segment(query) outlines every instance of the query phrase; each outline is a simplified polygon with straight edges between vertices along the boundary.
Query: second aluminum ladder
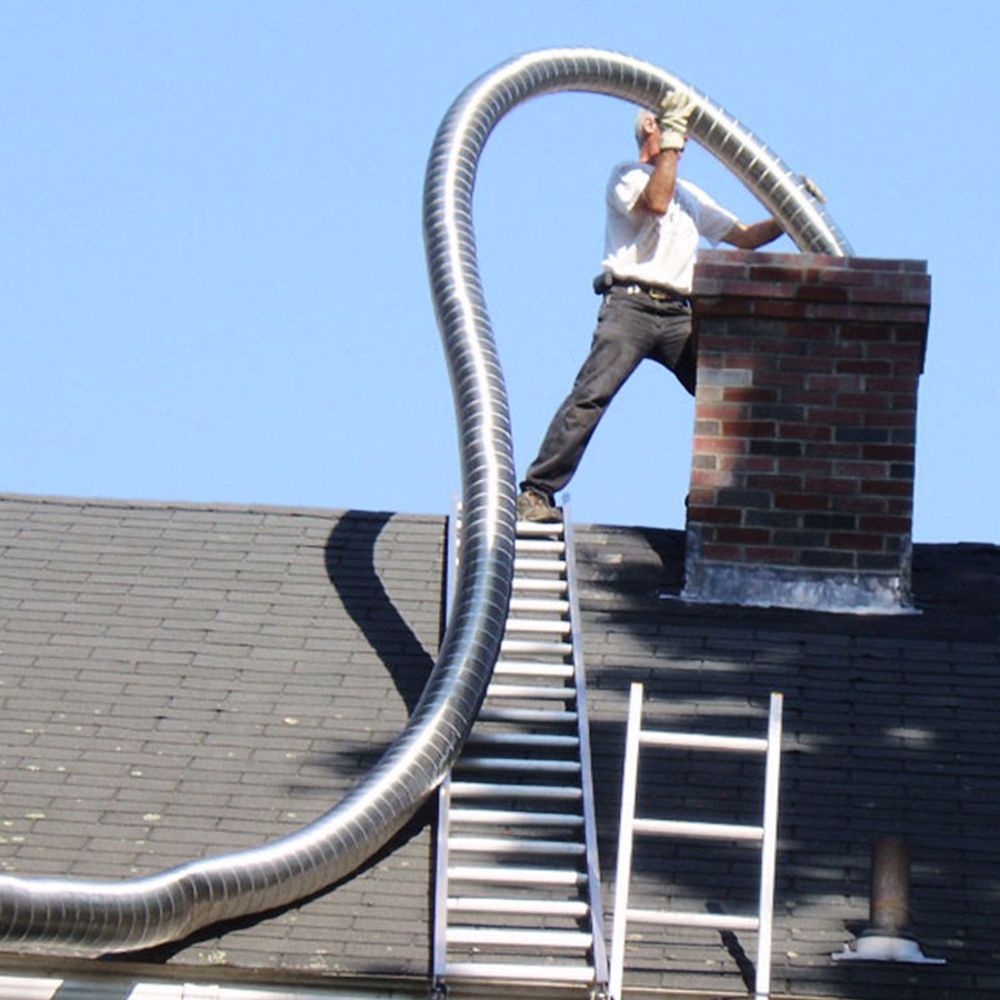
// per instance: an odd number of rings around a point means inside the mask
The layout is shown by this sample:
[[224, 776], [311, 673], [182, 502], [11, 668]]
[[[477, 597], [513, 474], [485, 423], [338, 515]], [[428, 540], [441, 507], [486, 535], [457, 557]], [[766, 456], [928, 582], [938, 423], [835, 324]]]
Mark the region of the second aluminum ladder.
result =
[[[778, 796], [782, 730], [782, 694], [771, 693], [767, 737], [755, 738], [685, 733], [642, 728], [643, 684], [631, 684], [624, 764], [609, 985], [610, 1000], [622, 1000], [624, 963], [628, 923], [663, 925], [730, 931], [744, 930], [757, 932], [758, 942], [754, 1000], [768, 1000], [770, 987], [772, 921], [777, 839]], [[761, 863], [757, 914], [743, 915], [683, 912], [630, 907], [633, 838], [637, 835], [735, 842], [759, 846]], [[758, 825], [689, 821], [636, 817], [640, 748], [645, 747], [757, 755], [765, 757], [762, 822]]]
[[[461, 757], [440, 790], [434, 921], [434, 985], [439, 991], [454, 980], [497, 980], [589, 984], [595, 993], [605, 993], [608, 971], [598, 866], [585, 685], [574, 578], [572, 534], [564, 508], [564, 522], [541, 524], [518, 521], [512, 598], [499, 658], [481, 710]], [[452, 567], [457, 539], [453, 530]]]

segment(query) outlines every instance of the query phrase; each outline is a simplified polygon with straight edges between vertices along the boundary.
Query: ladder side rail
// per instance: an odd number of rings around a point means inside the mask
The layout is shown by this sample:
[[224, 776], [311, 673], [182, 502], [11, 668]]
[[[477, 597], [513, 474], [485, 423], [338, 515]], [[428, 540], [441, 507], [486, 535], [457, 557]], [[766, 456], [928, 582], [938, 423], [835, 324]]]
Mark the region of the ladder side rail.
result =
[[583, 795], [584, 832], [593, 946], [594, 980], [597, 987], [607, 986], [609, 974], [596, 828], [596, 812], [592, 776], [592, 764], [586, 690], [586, 679], [580, 611], [577, 589], [575, 554], [575, 535], [571, 525], [568, 497], [564, 497], [563, 509], [563, 538], [564, 542], [568, 601], [570, 606], [571, 640], [574, 652], [573, 659], [579, 739], [578, 753], [581, 766], [581, 784]]
[[433, 933], [433, 983], [442, 985], [446, 977], [447, 963], [447, 933], [449, 882], [448, 875], [450, 865], [448, 839], [450, 824], [450, 774], [445, 776], [438, 793], [438, 814], [435, 873]]
[[773, 913], [776, 866], [778, 806], [782, 733], [782, 717], [783, 695], [772, 691], [770, 698], [768, 730], [768, 747], [765, 765], [765, 788], [763, 818], [763, 837], [761, 851], [761, 870], [757, 967], [755, 981], [755, 1000], [768, 1000], [770, 989], [773, 923]]
[[[435, 868], [433, 928], [433, 983], [440, 986], [445, 982], [447, 965], [448, 876], [449, 862], [448, 840], [450, 829], [450, 771], [440, 785], [438, 795], [438, 814]], [[445, 571], [445, 621], [450, 617], [457, 575], [461, 506], [461, 498], [455, 493], [446, 536]]]
[[611, 1000], [622, 1000], [622, 987], [629, 898], [629, 885], [632, 871], [633, 824], [637, 790], [639, 747], [639, 738], [641, 730], [643, 687], [642, 683], [634, 682], [630, 688], [630, 694], [623, 776], [615, 891], [614, 918], [611, 952], [609, 991]]

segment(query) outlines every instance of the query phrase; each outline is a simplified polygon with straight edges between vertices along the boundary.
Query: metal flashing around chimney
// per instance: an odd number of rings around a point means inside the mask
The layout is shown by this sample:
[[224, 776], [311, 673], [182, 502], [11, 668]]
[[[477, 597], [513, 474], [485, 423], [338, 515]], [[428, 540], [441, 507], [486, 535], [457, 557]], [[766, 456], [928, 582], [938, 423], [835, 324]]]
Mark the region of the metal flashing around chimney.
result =
[[880, 615], [920, 614], [912, 605], [909, 573], [869, 574], [828, 570], [808, 570], [777, 567], [706, 562], [698, 556], [702, 545], [702, 537], [698, 527], [689, 525], [687, 531], [686, 581], [680, 598], [688, 603], [728, 604], [761, 607], [778, 607], [823, 612]]

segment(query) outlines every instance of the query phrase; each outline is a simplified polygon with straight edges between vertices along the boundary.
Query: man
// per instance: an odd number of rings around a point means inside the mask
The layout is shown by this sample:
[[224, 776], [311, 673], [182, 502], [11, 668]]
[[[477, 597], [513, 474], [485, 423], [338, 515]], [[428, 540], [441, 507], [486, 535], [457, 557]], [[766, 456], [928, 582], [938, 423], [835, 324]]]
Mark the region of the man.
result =
[[698, 238], [753, 250], [776, 239], [783, 232], [773, 218], [746, 226], [695, 186], [677, 178], [678, 164], [685, 145], [688, 121], [694, 107], [687, 96], [672, 91], [663, 101], [658, 114], [644, 109], [637, 117], [635, 127], [639, 161], [620, 164], [613, 170], [607, 189], [606, 254], [594, 289], [604, 295], [590, 351], [569, 394], [553, 418], [537, 456], [526, 473], [517, 502], [518, 519], [536, 521], [559, 520], [553, 496], [569, 482], [598, 423], [614, 395], [642, 360], [649, 357], [669, 369], [692, 396], [695, 390], [696, 352], [692, 337], [690, 296]]

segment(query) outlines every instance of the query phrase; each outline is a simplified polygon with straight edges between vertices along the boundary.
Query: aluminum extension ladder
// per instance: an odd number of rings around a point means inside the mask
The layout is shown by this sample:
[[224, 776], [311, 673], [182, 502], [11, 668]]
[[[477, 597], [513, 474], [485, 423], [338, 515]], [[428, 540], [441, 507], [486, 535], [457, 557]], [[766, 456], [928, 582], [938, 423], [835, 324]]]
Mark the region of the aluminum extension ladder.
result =
[[[767, 738], [750, 738], [666, 732], [642, 728], [643, 684], [633, 682], [630, 692], [615, 891], [614, 922], [611, 949], [609, 994], [612, 1000], [622, 1000], [623, 978], [627, 927], [629, 923], [666, 925], [729, 931], [756, 931], [758, 940], [755, 985], [755, 1000], [767, 1000], [770, 989], [772, 923], [776, 856], [778, 800], [782, 725], [782, 694], [771, 693]], [[705, 839], [760, 844], [761, 864], [758, 913], [746, 916], [655, 910], [629, 907], [633, 839], [636, 834], [664, 837]], [[653, 747], [764, 755], [765, 765], [763, 816], [761, 826], [643, 818], [635, 816], [640, 748]]]
[[[572, 535], [565, 505], [562, 523], [517, 523], [513, 593], [499, 658], [481, 710], [462, 755], [440, 789], [435, 888], [433, 962], [434, 990], [440, 993], [452, 981], [491, 980], [589, 984], [597, 995], [606, 993], [608, 969], [598, 863], [584, 674], [574, 582]], [[449, 566], [454, 566], [460, 531], [454, 530], [461, 513], [452, 518]]]

